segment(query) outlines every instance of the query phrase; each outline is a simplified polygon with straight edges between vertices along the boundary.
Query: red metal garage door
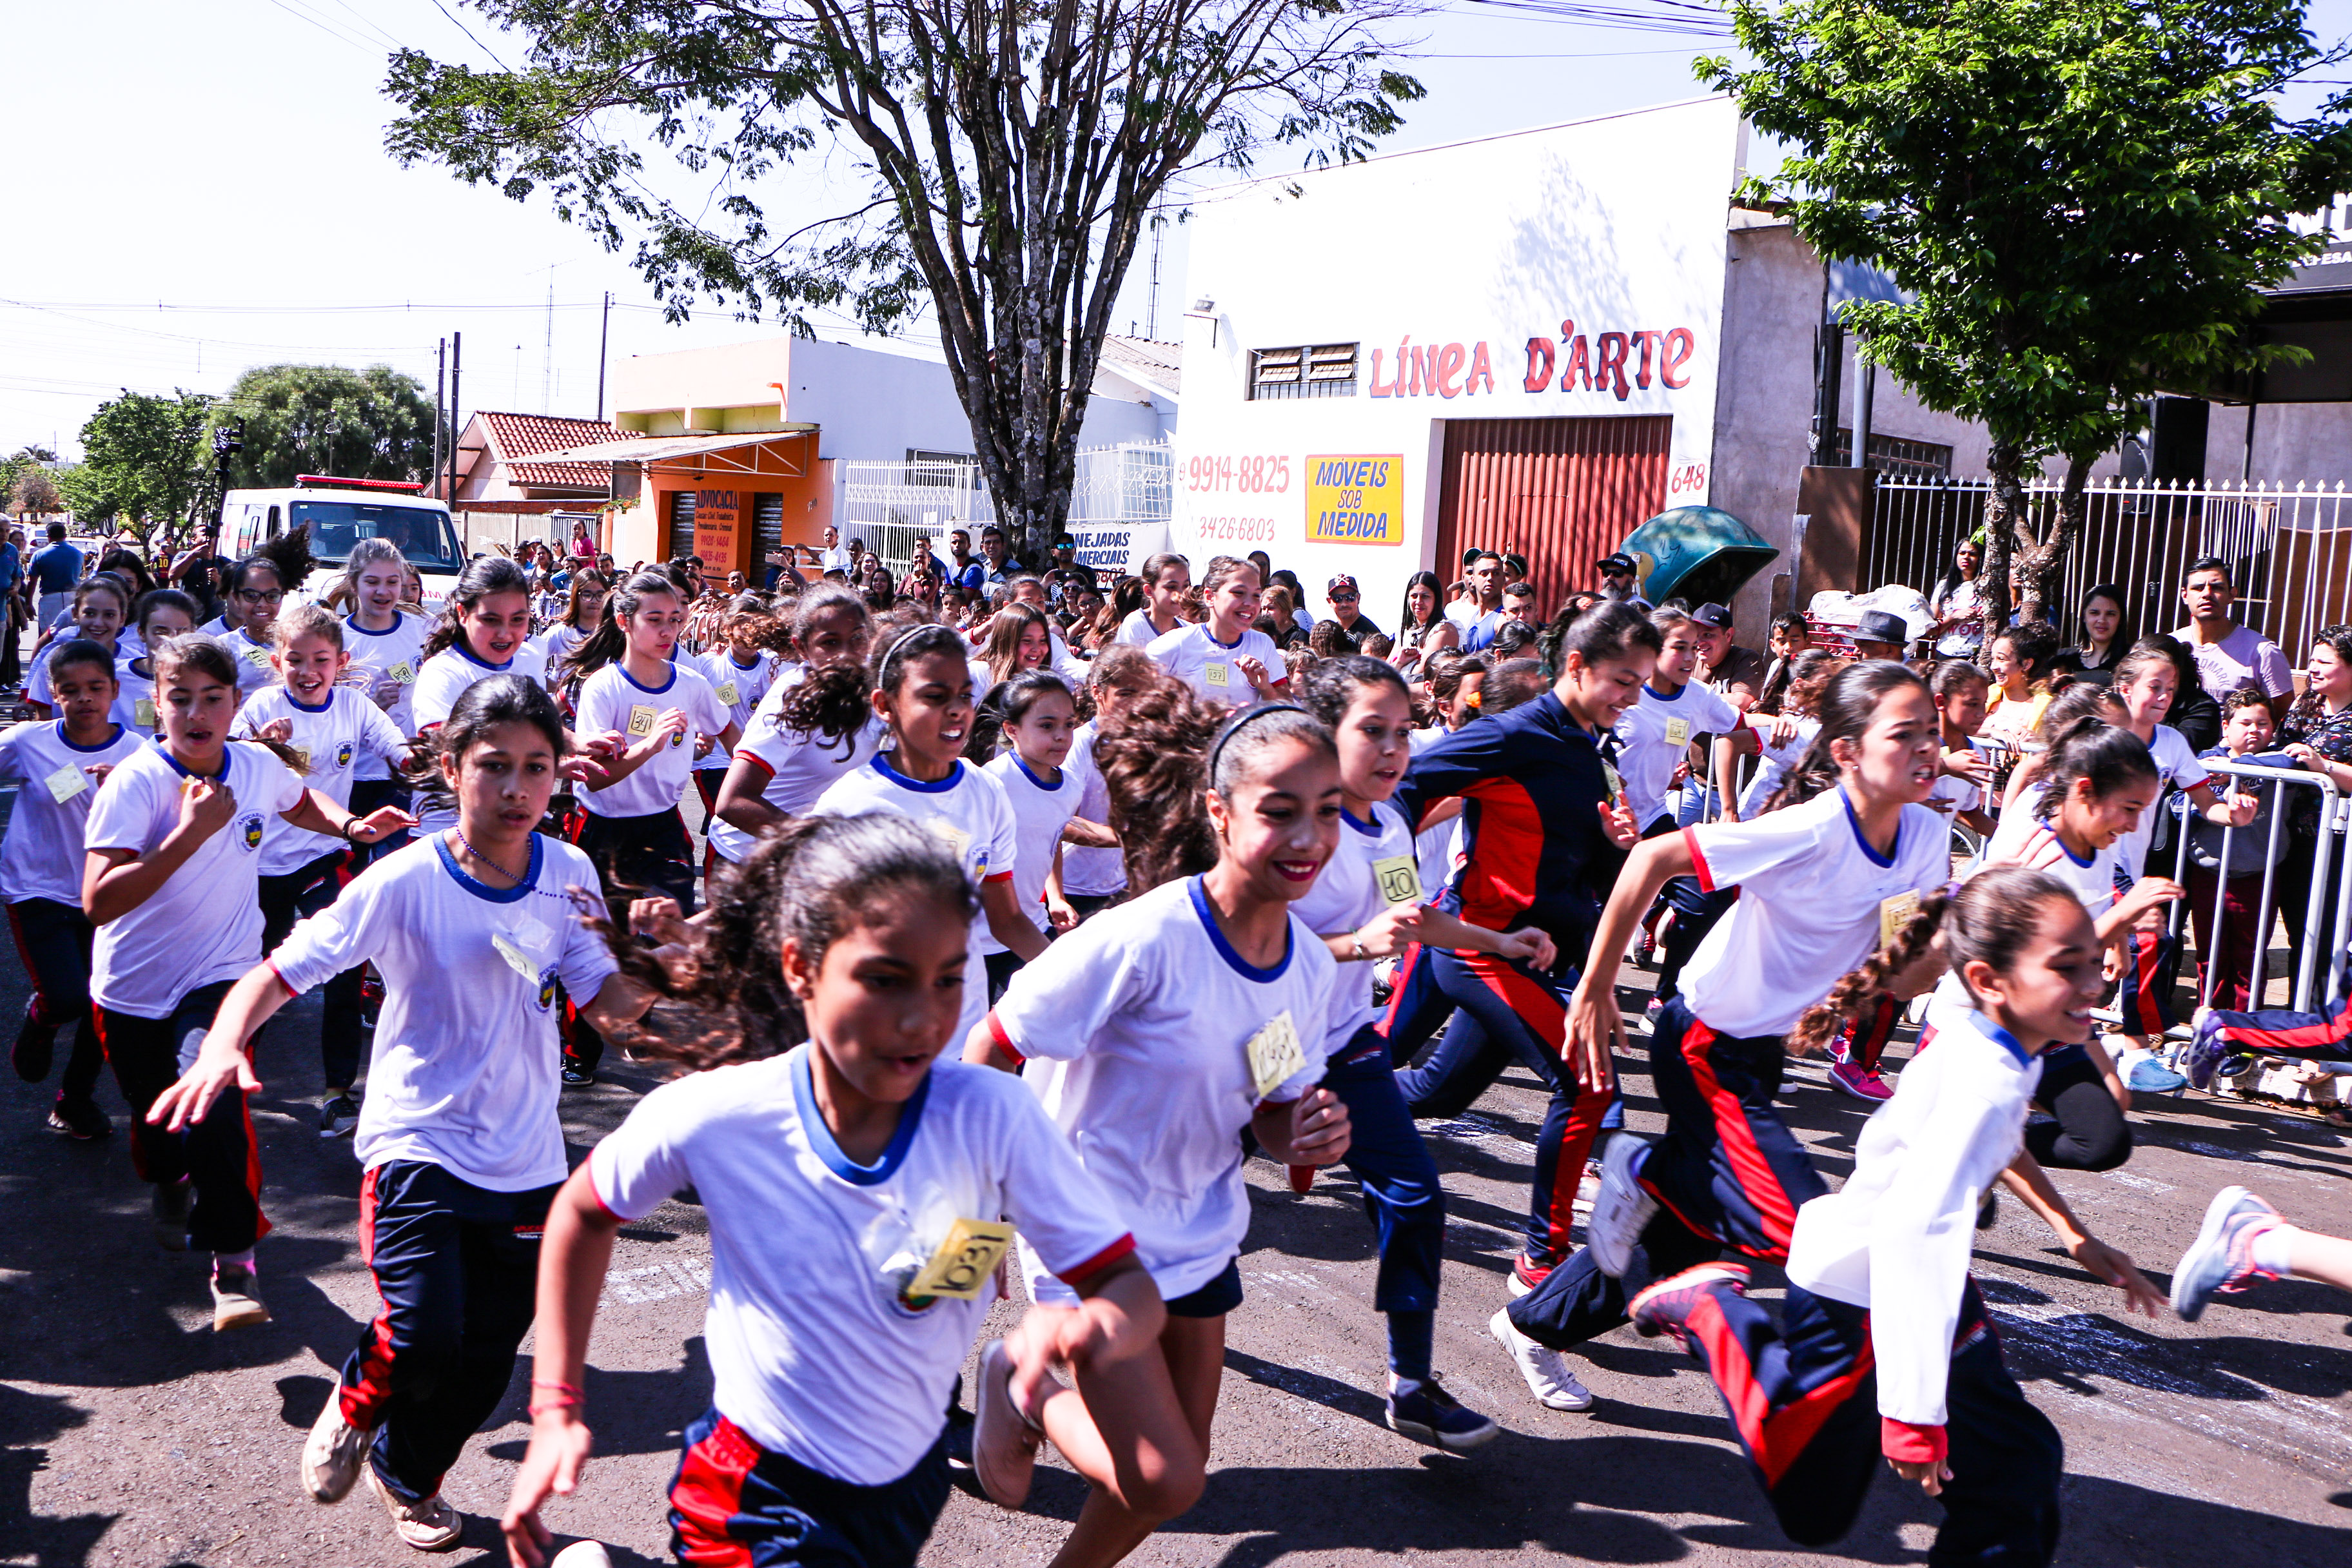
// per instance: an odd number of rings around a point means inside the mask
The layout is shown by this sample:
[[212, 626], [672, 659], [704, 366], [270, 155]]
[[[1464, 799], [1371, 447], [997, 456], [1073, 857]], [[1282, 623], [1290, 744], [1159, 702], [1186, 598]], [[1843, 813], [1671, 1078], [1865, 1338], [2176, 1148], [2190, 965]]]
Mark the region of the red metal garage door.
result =
[[1447, 421], [1434, 569], [1444, 582], [1458, 576], [1464, 550], [1486, 547], [1526, 556], [1543, 612], [1549, 615], [1569, 591], [1598, 584], [1591, 565], [1664, 506], [1672, 416]]

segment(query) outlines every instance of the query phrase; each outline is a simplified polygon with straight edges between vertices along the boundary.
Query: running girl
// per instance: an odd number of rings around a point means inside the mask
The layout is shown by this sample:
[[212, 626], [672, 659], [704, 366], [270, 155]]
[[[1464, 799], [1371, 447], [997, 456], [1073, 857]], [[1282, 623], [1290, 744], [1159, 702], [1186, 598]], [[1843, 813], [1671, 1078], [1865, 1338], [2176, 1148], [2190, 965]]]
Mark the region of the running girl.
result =
[[1275, 643], [1254, 626], [1261, 606], [1262, 583], [1257, 567], [1246, 560], [1223, 555], [1211, 559], [1201, 585], [1206, 618], [1156, 637], [1145, 650], [1171, 674], [1210, 702], [1231, 707], [1279, 696], [1286, 684], [1286, 668]]
[[560, 979], [604, 1027], [622, 1028], [643, 1014], [652, 994], [617, 970], [609, 944], [579, 919], [569, 891], [592, 873], [579, 851], [538, 835], [567, 739], [551, 698], [529, 678], [509, 675], [470, 687], [436, 731], [436, 763], [458, 805], [458, 823], [383, 858], [235, 983], [187, 1072], [157, 1100], [152, 1118], [173, 1129], [205, 1126], [260, 1085], [247, 1050], [256, 1031], [291, 999], [331, 977], [373, 962], [387, 984], [374, 1042], [376, 1068], [353, 1146], [364, 1168], [359, 1234], [383, 1307], [351, 1354], [301, 1452], [301, 1483], [317, 1502], [341, 1501], [365, 1467], [404, 1542], [424, 1551], [455, 1546], [463, 1523], [440, 1496], [443, 1477], [504, 1395], [517, 1347], [530, 1324], [541, 1229], [567, 1169], [558, 1102], [553, 994]]
[[1139, 693], [1166, 678], [1140, 647], [1122, 644], [1104, 650], [1090, 662], [1087, 681], [1096, 713], [1076, 731], [1068, 765], [1079, 773], [1084, 783], [1077, 807], [1077, 819], [1087, 825], [1105, 825], [1099, 839], [1085, 845], [1066, 839], [1063, 864], [1063, 892], [1080, 919], [1088, 918], [1123, 894], [1128, 884], [1124, 858], [1116, 837], [1109, 829], [1110, 790], [1093, 757], [1103, 724], [1113, 721]]
[[[1065, 830], [1074, 822], [1087, 780], [1069, 761], [1076, 732], [1076, 707], [1066, 681], [1049, 670], [1032, 669], [1015, 676], [994, 694], [1003, 723], [1003, 751], [983, 770], [1000, 784], [1013, 816], [1015, 846], [1013, 889], [1016, 904], [1041, 934], [1070, 930], [1078, 920], [1062, 889], [1062, 847]], [[999, 999], [1023, 961], [992, 935], [983, 934], [979, 951], [983, 953], [990, 1002]]]
[[194, 1115], [160, 1103], [235, 981], [261, 957], [258, 868], [268, 816], [352, 843], [370, 843], [410, 823], [390, 807], [361, 819], [303, 784], [269, 746], [228, 742], [236, 706], [237, 666], [217, 640], [194, 634], [165, 642], [153, 652], [162, 702], [160, 744], [142, 747], [114, 769], [89, 808], [81, 903], [96, 929], [91, 990], [107, 1058], [134, 1114], [132, 1154], [142, 1177], [152, 1184], [156, 1237], [166, 1249], [212, 1252], [215, 1330], [268, 1321], [254, 1285], [253, 1246], [268, 1226], [258, 1204], [258, 1162], [241, 1092], [208, 1100]]
[[991, 621], [985, 641], [976, 656], [978, 668], [974, 670], [974, 704], [984, 703], [995, 688], [1025, 672], [1051, 668], [1052, 638], [1045, 613], [1031, 605], [1014, 603], [997, 612]]
[[1975, 738], [1986, 717], [1990, 680], [1982, 669], [1963, 660], [1950, 658], [1937, 666], [1929, 682], [1937, 710], [1945, 758], [1944, 772], [1927, 803], [1936, 809], [1948, 809], [1981, 838], [1990, 837], [1997, 825], [1988, 806], [1996, 768], [1992, 753]]
[[[1941, 1502], [1946, 1515], [1930, 1560], [2049, 1563], [2059, 1532], [2060, 1437], [2010, 1375], [1968, 1264], [1978, 1198], [2018, 1154], [2043, 1053], [2052, 1044], [2086, 1041], [2103, 982], [2100, 941], [2070, 889], [2041, 874], [2011, 868], [1987, 873], [1910, 922], [1906, 952], [1916, 959], [1934, 929], [1971, 1003], [1964, 1019], [1904, 1072], [1894, 1098], [1864, 1125], [1847, 1184], [1802, 1205], [1788, 1247], [1788, 1295], [1779, 1325], [1746, 1294], [1747, 1265], [1710, 1261], [1649, 1287], [1632, 1301], [1632, 1321], [1643, 1335], [1674, 1334], [1716, 1382], [1742, 1447], [1786, 1534], [1802, 1545], [1826, 1545], [1851, 1530], [1881, 1458]], [[2100, 1249], [2129, 1306], [2155, 1317], [2162, 1300], [2121, 1254]]]
[[116, 668], [118, 689], [112, 719], [143, 736], [152, 736], [156, 728], [155, 688], [152, 650], [163, 642], [194, 628], [198, 610], [194, 599], [176, 590], [159, 589], [140, 597], [135, 612], [142, 649], [134, 656], [121, 658], [119, 644]]
[[25, 699], [41, 720], [56, 717], [49, 667], [56, 652], [71, 640], [89, 641], [106, 649], [110, 658], [114, 658], [130, 605], [125, 591], [111, 577], [95, 577], [79, 584], [72, 600], [73, 630], [45, 646], [33, 660], [25, 683]]
[[[778, 670], [777, 659], [770, 646], [781, 638], [783, 630], [766, 601], [758, 595], [741, 593], [729, 603], [719, 626], [719, 643], [701, 657], [699, 668], [740, 733], [747, 731]], [[731, 763], [731, 751], [699, 740], [693, 778], [705, 808], [705, 828], [708, 832], [719, 787]]]
[[971, 677], [964, 643], [950, 628], [925, 624], [900, 634], [880, 652], [872, 671], [871, 706], [887, 729], [890, 746], [830, 785], [810, 809], [818, 814], [845, 816], [880, 810], [915, 818], [950, 847], [978, 886], [984, 921], [972, 924], [968, 936], [971, 981], [965, 985], [960, 1026], [967, 1035], [986, 1012], [985, 961], [981, 945], [983, 931], [1024, 962], [1045, 951], [1046, 942], [1019, 904], [1013, 884], [1018, 851], [1014, 818], [999, 781], [960, 760], [972, 719]]
[[593, 571], [582, 570], [573, 575], [563, 612], [537, 641], [549, 685], [558, 692], [560, 704], [568, 710], [573, 693], [565, 689], [559, 675], [570, 665], [578, 647], [603, 626], [609, 591], [607, 580]]
[[1612, 602], [1546, 632], [1558, 676], [1549, 691], [1494, 719], [1462, 727], [1416, 755], [1395, 797], [1398, 815], [1418, 824], [1438, 802], [1462, 799], [1463, 858], [1442, 895], [1441, 908], [1487, 934], [1475, 950], [1442, 941], [1406, 947], [1382, 1028], [1393, 1063], [1405, 1064], [1461, 1008], [1478, 1027], [1454, 1031], [1429, 1061], [1397, 1075], [1409, 1107], [1479, 1091], [1453, 1086], [1465, 1076], [1481, 1088], [1507, 1054], [1533, 1071], [1551, 1093], [1538, 1142], [1523, 1249], [1512, 1267], [1517, 1284], [1532, 1287], [1570, 1253], [1570, 1205], [1612, 1093], [1606, 1079], [1578, 1079], [1566, 1054], [1566, 1007], [1559, 971], [1572, 971], [1624, 848], [1633, 841], [1632, 819], [1614, 806], [1615, 789], [1601, 745], [1651, 676], [1660, 639], [1656, 627], [1636, 610]]
[[237, 664], [239, 697], [249, 696], [274, 679], [272, 626], [289, 588], [299, 584], [312, 568], [306, 530], [298, 530], [271, 542], [269, 546], [233, 563], [224, 574], [225, 588], [217, 638]]
[[1146, 597], [1144, 605], [1129, 614], [1118, 625], [1116, 644], [1147, 649], [1158, 637], [1178, 631], [1185, 624], [1181, 610], [1191, 586], [1189, 564], [1183, 556], [1163, 552], [1147, 558], [1139, 574]]
[[[1349, 1152], [1346, 1106], [1319, 1082], [1337, 970], [1324, 944], [1292, 911], [1335, 850], [1342, 793], [1330, 734], [1305, 710], [1282, 705], [1248, 710], [1224, 722], [1205, 757], [1206, 832], [1217, 847], [1209, 870], [1160, 884], [1077, 928], [1025, 967], [965, 1047], [966, 1060], [1024, 1068], [1032, 1088], [1133, 1227], [1137, 1254], [1167, 1305], [1157, 1356], [1138, 1361], [1172, 1388], [1199, 1455], [1206, 1456], [1223, 1362], [1224, 1318], [1243, 1299], [1236, 1256], [1248, 1226], [1241, 1133], [1247, 1129], [1270, 1158], [1294, 1165], [1330, 1165]], [[1064, 1568], [1095, 1568], [1124, 1559], [1160, 1522], [1105, 1488], [1094, 1489], [1056, 1562]], [[1049, 1308], [1077, 1304], [1050, 1248], [1022, 1248], [1032, 1299]], [[1067, 1454], [1094, 1452], [1112, 1434], [1095, 1432], [1089, 1409], [1064, 1400], [1065, 1425], [1045, 1421], [1045, 1435]], [[990, 1399], [994, 1378], [984, 1370], [981, 1396]]]
[[1584, 1249], [1508, 1310], [1518, 1334], [1553, 1351], [1568, 1350], [1624, 1321], [1625, 1291], [1728, 1247], [1762, 1258], [1784, 1258], [1798, 1210], [1827, 1187], [1772, 1105], [1785, 1061], [1783, 1037], [1843, 973], [1871, 955], [1949, 875], [1948, 825], [1923, 805], [1939, 768], [1936, 713], [1924, 682], [1899, 663], [1875, 660], [1853, 664], [1832, 681], [1819, 704], [1822, 728], [1777, 804], [1751, 822], [1700, 825], [1643, 843], [1631, 856], [1602, 912], [1568, 1023], [1588, 1083], [1611, 1081], [1612, 1054], [1624, 1037], [1613, 984], [1631, 931], [1667, 877], [1692, 874], [1706, 890], [1738, 886], [1741, 894], [1692, 958], [1684, 991], [1655, 1016], [1650, 1051], [1654, 1087], [1669, 1120], [1666, 1139], [1654, 1145], [1626, 1132], [1610, 1141]]
[[871, 636], [871, 617], [861, 598], [837, 584], [814, 586], [796, 602], [791, 625], [791, 645], [801, 659], [779, 674], [737, 746], [718, 793], [708, 842], [718, 859], [738, 863], [748, 858], [761, 835], [811, 809], [832, 783], [872, 759], [887, 731], [871, 705], [871, 683], [866, 663]]
[[1341, 964], [1322, 1084], [1347, 1106], [1352, 1134], [1346, 1163], [1357, 1176], [1379, 1237], [1380, 1265], [1373, 1305], [1387, 1317], [1391, 1373], [1387, 1417], [1391, 1428], [1429, 1445], [1458, 1451], [1477, 1447], [1500, 1433], [1494, 1420], [1463, 1406], [1437, 1383], [1432, 1362], [1445, 1205], [1436, 1170], [1399, 1089], [1373, 989], [1373, 963], [1419, 943], [1462, 960], [1476, 954], [1500, 967], [1517, 963], [1540, 973], [1556, 959], [1552, 939], [1535, 925], [1503, 931], [1475, 925], [1438, 907], [1418, 882], [1412, 822], [1391, 803], [1410, 760], [1412, 710], [1404, 680], [1392, 666], [1369, 657], [1350, 656], [1319, 662], [1305, 677], [1303, 699], [1336, 738], [1342, 792], [1342, 826], [1335, 857], [1294, 910]]
[[116, 698], [113, 654], [98, 642], [70, 639], [51, 645], [47, 668], [58, 719], [20, 723], [0, 732], [0, 777], [22, 783], [0, 848], [0, 892], [32, 989], [11, 1055], [18, 1077], [34, 1083], [47, 1078], [58, 1033], [70, 1027], [76, 1035], [47, 1125], [81, 1141], [104, 1136], [112, 1127], [92, 1097], [104, 1058], [89, 998], [93, 929], [82, 910], [83, 836], [95, 793], [114, 768], [140, 751], [142, 737], [108, 716]]
[[[468, 563], [446, 596], [440, 618], [420, 650], [423, 658], [411, 696], [411, 715], [416, 735], [425, 735], [446, 720], [467, 688], [495, 674], [514, 673], [540, 681], [546, 675], [538, 651], [529, 647], [530, 609], [528, 575], [511, 560], [493, 554]], [[427, 831], [442, 831], [454, 820], [454, 806], [445, 800], [430, 799], [418, 803], [417, 816]], [[427, 775], [427, 785], [437, 786], [438, 780]]]
[[[912, 821], [881, 815], [798, 820], [765, 842], [714, 890], [714, 921], [698, 938], [688, 981], [630, 953], [625, 960], [698, 1023], [682, 1055], [701, 1070], [653, 1090], [572, 1175], [549, 1215], [532, 1387], [533, 1434], [503, 1521], [513, 1562], [536, 1568], [552, 1544], [537, 1511], [551, 1493], [572, 1493], [593, 1443], [582, 1394], [593, 1314], [617, 1228], [691, 1184], [708, 1218], [713, 1258], [709, 1342], [715, 1374], [713, 1408], [688, 1425], [669, 1499], [673, 1552], [681, 1563], [817, 1562], [911, 1568], [950, 1491], [942, 1411], [993, 1296], [992, 1267], [1013, 1225], [1068, 1300], [1039, 1307], [982, 1360], [977, 1469], [985, 1490], [1009, 1508], [1023, 1501], [1041, 1429], [1102, 1495], [1153, 1523], [1186, 1509], [1201, 1489], [1202, 1458], [1151, 1345], [1163, 1336], [1164, 1309], [1116, 1206], [1029, 1093], [997, 1075], [937, 1058], [952, 1036], [975, 903], [961, 857]], [[1044, 1369], [1066, 1363], [1077, 1387], [1064, 1390]]]
[[[358, 686], [404, 737], [417, 731], [413, 700], [431, 626], [425, 616], [401, 609], [407, 566], [397, 547], [387, 540], [368, 537], [353, 543], [345, 572], [352, 612], [343, 621], [349, 662], [345, 679]], [[352, 776], [352, 800], [355, 809], [369, 811], [388, 804], [408, 809], [411, 795], [396, 767], [373, 752], [361, 755]]]
[[[273, 626], [279, 683], [265, 688], [240, 710], [231, 729], [234, 736], [278, 742], [289, 749], [306, 785], [346, 810], [352, 810], [360, 763], [366, 759], [385, 772], [405, 761], [409, 742], [386, 713], [361, 689], [341, 683], [350, 661], [342, 642], [343, 622], [321, 604], [298, 605], [281, 614]], [[258, 871], [265, 952], [276, 950], [300, 919], [331, 904], [352, 875], [352, 846], [339, 837], [326, 838], [280, 819], [264, 821]], [[321, 1136], [348, 1135], [360, 1119], [352, 1090], [358, 1082], [362, 1030], [362, 969], [333, 976], [326, 984], [320, 1039], [325, 1091], [318, 1122]], [[405, 817], [403, 807], [385, 808]]]

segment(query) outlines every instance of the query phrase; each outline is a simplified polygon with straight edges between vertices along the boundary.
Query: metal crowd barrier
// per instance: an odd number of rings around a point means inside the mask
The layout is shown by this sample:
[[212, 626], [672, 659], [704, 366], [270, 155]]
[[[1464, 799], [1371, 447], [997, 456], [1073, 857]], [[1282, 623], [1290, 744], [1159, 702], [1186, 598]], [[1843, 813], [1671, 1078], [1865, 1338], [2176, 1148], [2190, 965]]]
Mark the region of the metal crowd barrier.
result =
[[[2352, 875], [2339, 879], [2332, 911], [2328, 907], [2330, 869], [2339, 858], [2352, 805], [2327, 776], [2309, 771], [2252, 764], [2209, 757], [2203, 763], [2210, 774], [2270, 784], [2272, 797], [2249, 984], [2252, 1005], [2262, 1008], [2270, 936], [2274, 921], [2302, 919], [2300, 960], [2292, 981], [2290, 1009], [2304, 1012], [2318, 1011], [2329, 1000], [2342, 994], [2346, 964], [2345, 938], [2352, 932]], [[2293, 811], [2287, 792], [2304, 787], [2317, 790], [2320, 826], [2305, 908], [2292, 912], [2276, 908], [2282, 846]], [[2212, 953], [2200, 952], [2200, 1006], [2210, 1005], [2225, 937], [2231, 850], [2241, 829], [2224, 825], [2217, 855], [2216, 888], [2210, 925]], [[2168, 809], [2160, 819], [2173, 833], [2173, 879], [2189, 887], [2191, 808]], [[2189, 914], [2187, 900], [2172, 906], [2168, 926], [2177, 935]], [[2319, 982], [2319, 959], [2324, 948], [2327, 957], [2324, 986]]]

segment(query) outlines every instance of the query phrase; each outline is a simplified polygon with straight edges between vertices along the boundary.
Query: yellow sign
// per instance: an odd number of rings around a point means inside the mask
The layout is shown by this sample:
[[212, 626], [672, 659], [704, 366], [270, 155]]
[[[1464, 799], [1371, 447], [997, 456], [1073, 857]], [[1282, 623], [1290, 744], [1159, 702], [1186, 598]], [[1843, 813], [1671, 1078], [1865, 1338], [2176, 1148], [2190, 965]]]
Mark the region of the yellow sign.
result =
[[1310, 543], [1398, 546], [1403, 542], [1403, 461], [1400, 455], [1310, 456], [1306, 459], [1306, 541]]

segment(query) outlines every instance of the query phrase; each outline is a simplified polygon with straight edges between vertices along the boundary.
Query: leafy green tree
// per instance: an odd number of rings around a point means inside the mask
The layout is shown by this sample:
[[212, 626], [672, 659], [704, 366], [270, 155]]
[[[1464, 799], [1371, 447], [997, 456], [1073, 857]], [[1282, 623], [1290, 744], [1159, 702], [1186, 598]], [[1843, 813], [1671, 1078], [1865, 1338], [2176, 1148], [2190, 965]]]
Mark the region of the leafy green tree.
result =
[[121, 521], [146, 545], [157, 529], [187, 519], [202, 487], [203, 433], [206, 414], [215, 401], [208, 395], [180, 391], [170, 396], [126, 392], [119, 398], [103, 403], [80, 430], [85, 460], [66, 477], [63, 490], [78, 517], [101, 522]]
[[[875, 331], [898, 329], [930, 310], [999, 514], [1032, 560], [1066, 517], [1077, 442], [1104, 336], [1148, 216], [1172, 176], [1205, 163], [1240, 168], [1272, 143], [1349, 160], [1401, 122], [1396, 106], [1422, 96], [1420, 84], [1382, 66], [1381, 24], [1426, 7], [1427, 0], [471, 0], [477, 9], [529, 43], [530, 68], [484, 75], [407, 50], [395, 58], [387, 91], [406, 109], [387, 140], [400, 162], [438, 161], [468, 183], [492, 182], [518, 200], [545, 187], [555, 212], [616, 250], [634, 230], [636, 265], [677, 318], [704, 297], [755, 318], [771, 308], [805, 334], [808, 309], [845, 306]], [[856, 210], [807, 226], [771, 226], [769, 205], [793, 194], [784, 178], [794, 159], [846, 153], [871, 183]], [[644, 169], [646, 148], [663, 149], [709, 198], [665, 201]]]
[[[1990, 433], [1984, 592], [1991, 625], [2010, 613], [2012, 547], [2023, 547], [2023, 613], [2038, 617], [2082, 522], [2089, 467], [2139, 424], [2138, 403], [2159, 390], [2199, 390], [2267, 356], [2240, 331], [2261, 308], [2259, 295], [2324, 243], [2290, 226], [2291, 216], [2322, 208], [2352, 177], [2352, 139], [2341, 97], [2306, 120], [2283, 116], [2276, 94], [2296, 74], [2342, 57], [2313, 42], [2301, 0], [1731, 0], [1735, 35], [1754, 63], [1700, 60], [1699, 76], [1736, 99], [1756, 126], [1794, 149], [1774, 176], [1746, 182], [1743, 201], [1785, 200], [1799, 234], [1822, 254], [1880, 266], [1913, 300], [1848, 303], [1841, 319], [1927, 405], [1983, 423]], [[2053, 456], [2065, 463], [2057, 515], [2044, 534], [2027, 514], [2025, 476]]]
[[289, 487], [302, 472], [343, 478], [420, 481], [429, 478], [433, 461], [435, 414], [430, 398], [418, 381], [380, 363], [360, 371], [342, 366], [282, 364], [253, 368], [241, 374], [210, 420], [212, 427], [244, 426], [244, 448], [231, 462], [227, 481], [234, 489]]

